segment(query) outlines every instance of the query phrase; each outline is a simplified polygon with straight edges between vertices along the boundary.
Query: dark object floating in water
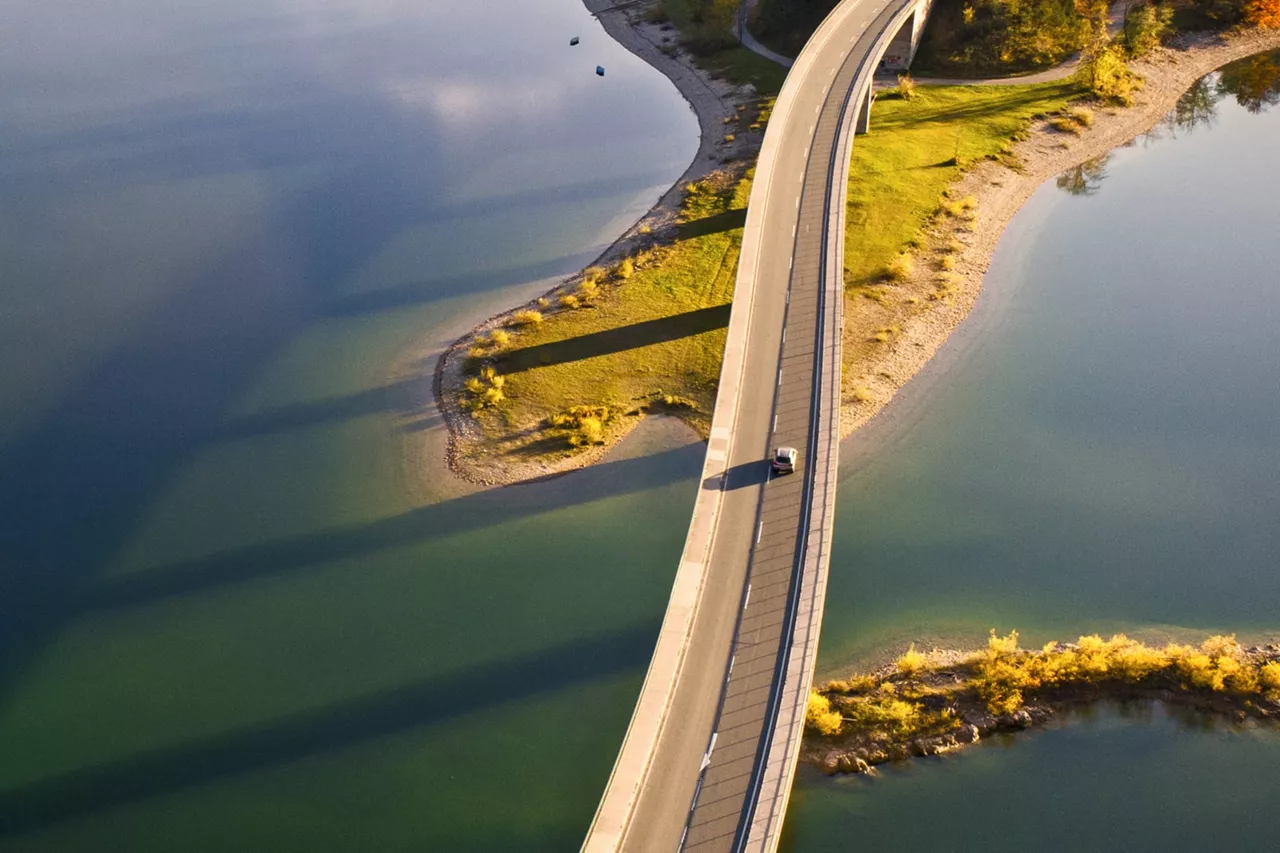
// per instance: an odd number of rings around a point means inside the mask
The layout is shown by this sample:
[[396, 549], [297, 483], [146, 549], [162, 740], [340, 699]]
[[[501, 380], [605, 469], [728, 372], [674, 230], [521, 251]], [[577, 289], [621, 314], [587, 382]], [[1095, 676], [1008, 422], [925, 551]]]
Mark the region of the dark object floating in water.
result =
[[603, 66], [596, 66], [596, 74], [602, 77], [606, 74]]
[[573, 36], [569, 42], [570, 46], [575, 46], [579, 44], [580, 40], [578, 36]]

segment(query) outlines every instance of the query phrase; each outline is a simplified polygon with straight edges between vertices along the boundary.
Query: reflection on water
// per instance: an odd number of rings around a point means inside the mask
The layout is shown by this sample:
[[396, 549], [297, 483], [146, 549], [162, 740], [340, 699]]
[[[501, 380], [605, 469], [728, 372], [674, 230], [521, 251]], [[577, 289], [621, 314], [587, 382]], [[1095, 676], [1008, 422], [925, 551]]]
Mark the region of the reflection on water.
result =
[[1091, 195], [1097, 192], [1102, 181], [1106, 176], [1106, 168], [1110, 158], [1108, 154], [1088, 160], [1060, 175], [1056, 180], [1057, 187], [1072, 195]]
[[[1145, 145], [1158, 140], [1213, 127], [1217, 117], [1217, 105], [1230, 97], [1249, 114], [1258, 115], [1270, 107], [1280, 104], [1280, 52], [1249, 57], [1230, 64], [1198, 80], [1178, 100], [1168, 115], [1152, 129], [1124, 147], [1140, 144]], [[1110, 154], [1092, 159], [1061, 174], [1056, 180], [1056, 187], [1072, 195], [1093, 195], [1099, 190], [1107, 172]]]

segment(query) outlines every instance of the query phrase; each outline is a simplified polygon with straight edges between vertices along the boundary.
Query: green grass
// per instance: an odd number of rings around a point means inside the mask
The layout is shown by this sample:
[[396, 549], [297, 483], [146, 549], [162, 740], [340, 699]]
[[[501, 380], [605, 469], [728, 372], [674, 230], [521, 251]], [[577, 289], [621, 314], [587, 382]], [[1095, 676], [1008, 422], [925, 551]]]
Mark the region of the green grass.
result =
[[847, 213], [845, 279], [847, 286], [870, 286], [883, 279], [894, 259], [909, 248], [939, 208], [943, 192], [960, 177], [965, 167], [981, 159], [1002, 157], [1010, 142], [1023, 132], [1031, 118], [1060, 111], [1082, 91], [1072, 82], [1022, 86], [917, 87], [914, 98], [882, 97], [873, 105], [870, 134], [858, 137], [853, 146]]
[[689, 46], [694, 47], [700, 42], [719, 41], [721, 45], [709, 50], [699, 47], [695, 52], [699, 65], [716, 76], [739, 83], [751, 83], [761, 95], [777, 94], [787, 73], [787, 69], [746, 49], [729, 33], [716, 34], [715, 38], [707, 39], [702, 27], [693, 21], [693, 8], [689, 0], [662, 0], [662, 7], [671, 23], [689, 41]]
[[[722, 174], [692, 184], [684, 203], [676, 241], [615, 265], [599, 281], [588, 297], [579, 289], [574, 301], [544, 314], [541, 322], [510, 328], [511, 343], [483, 360], [474, 360], [472, 396], [483, 395], [493, 383], [482, 375], [490, 365], [503, 380], [499, 404], [478, 410], [477, 417], [492, 438], [516, 442], [506, 450], [536, 454], [570, 452], [573, 447], [597, 443], [643, 411], [663, 410], [681, 417], [706, 434], [714, 403], [750, 183], [749, 176], [739, 181]], [[574, 438], [582, 423], [556, 423], [578, 406], [607, 408], [599, 418], [605, 430], [586, 441]]]

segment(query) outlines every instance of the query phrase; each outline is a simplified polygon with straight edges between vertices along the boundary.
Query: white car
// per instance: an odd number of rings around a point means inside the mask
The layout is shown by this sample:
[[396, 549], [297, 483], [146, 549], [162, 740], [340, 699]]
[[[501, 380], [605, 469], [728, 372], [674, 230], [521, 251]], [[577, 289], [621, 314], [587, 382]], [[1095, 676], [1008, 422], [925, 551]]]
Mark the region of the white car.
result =
[[772, 469], [778, 473], [791, 473], [795, 471], [798, 453], [795, 447], [782, 446], [775, 449], [771, 463]]

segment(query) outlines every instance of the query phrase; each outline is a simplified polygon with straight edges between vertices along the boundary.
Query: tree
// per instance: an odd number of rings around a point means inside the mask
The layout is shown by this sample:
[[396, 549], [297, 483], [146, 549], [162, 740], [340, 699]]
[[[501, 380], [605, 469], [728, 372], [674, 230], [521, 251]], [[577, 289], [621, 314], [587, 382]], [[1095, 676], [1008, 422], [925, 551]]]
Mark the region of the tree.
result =
[[1280, 0], [1251, 0], [1245, 7], [1245, 19], [1250, 25], [1263, 28], [1280, 28]]

